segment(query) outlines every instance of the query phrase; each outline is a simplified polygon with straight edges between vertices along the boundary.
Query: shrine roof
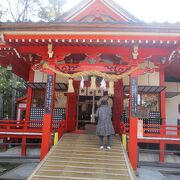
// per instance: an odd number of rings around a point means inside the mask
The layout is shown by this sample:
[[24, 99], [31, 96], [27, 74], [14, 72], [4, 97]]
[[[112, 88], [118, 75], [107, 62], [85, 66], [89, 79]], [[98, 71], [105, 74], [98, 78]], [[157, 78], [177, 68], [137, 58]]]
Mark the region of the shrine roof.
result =
[[70, 32], [80, 33], [85, 32], [99, 32], [111, 32], [112, 34], [115, 32], [151, 32], [155, 33], [159, 32], [166, 33], [180, 33], [180, 23], [170, 24], [172, 23], [146, 23], [141, 21], [128, 12], [119, 5], [112, 0], [82, 0], [81, 2], [71, 9], [60, 16], [54, 21], [50, 22], [42, 22], [44, 21], [36, 22], [21, 22], [13, 23], [8, 21], [1, 24], [0, 28], [0, 32], [5, 32], [10, 31], [17, 32], [17, 31], [36, 32], [40, 31], [44, 33], [48, 32], [48, 31], [52, 33], [56, 32], [60, 32], [64, 31], [66, 34]]
[[[76, 48], [80, 47], [80, 53], [84, 47], [97, 48], [112, 47], [111, 50], [116, 47], [130, 48], [137, 43], [142, 51], [149, 51], [148, 54], [160, 55], [159, 49], [162, 55], [166, 56], [170, 54], [173, 50], [178, 48], [180, 44], [180, 23], [171, 24], [169, 23], [147, 23], [140, 21], [117, 4], [112, 0], [83, 0], [76, 6], [52, 22], [18, 22], [14, 23], [9, 21], [0, 24], [0, 64], [5, 67], [10, 63], [14, 66], [13, 69], [15, 73], [27, 80], [31, 62], [29, 61], [30, 57], [22, 51], [21, 57], [16, 49], [21, 49], [26, 48], [30, 53], [32, 50], [27, 48], [34, 47], [35, 45], [41, 49], [51, 43], [55, 46], [63, 48], [71, 47]], [[180, 61], [174, 61], [166, 70], [166, 76], [180, 80], [179, 65]], [[37, 52], [33, 54], [33, 58], [40, 62], [39, 50], [37, 48]], [[8, 61], [4, 60], [7, 55], [8, 57]], [[122, 52], [126, 52], [123, 49]], [[18, 68], [23, 67], [25, 68]]]
[[[60, 22], [94, 22], [92, 21], [98, 22], [102, 22], [100, 21], [107, 22], [139, 22], [139, 19], [138, 19], [134, 16], [121, 7], [120, 5], [116, 3], [112, 0], [83, 0], [71, 9], [63, 14], [64, 15], [59, 16], [55, 21]], [[99, 18], [103, 16], [106, 15], [106, 17], [105, 19], [101, 19]], [[87, 18], [87, 17], [91, 17], [92, 18]]]
[[1, 23], [0, 30], [0, 32], [11, 32], [13, 31], [15, 33], [19, 31], [33, 32], [43, 31], [44, 33], [49, 32], [67, 32], [65, 33], [72, 32], [77, 32], [80, 34], [83, 32], [90, 32], [88, 33], [95, 32], [113, 32], [111, 33], [118, 32], [147, 32], [158, 33], [156, 32], [165, 33], [180, 33], [180, 23], [173, 24], [167, 23], [146, 23], [142, 22], [134, 23], [129, 22], [127, 23], [123, 22], [119, 23], [92, 23], [82, 22], [84, 23], [78, 22], [72, 22], [66, 23], [60, 22], [35, 22], [17, 23], [8, 22], [4, 23]]

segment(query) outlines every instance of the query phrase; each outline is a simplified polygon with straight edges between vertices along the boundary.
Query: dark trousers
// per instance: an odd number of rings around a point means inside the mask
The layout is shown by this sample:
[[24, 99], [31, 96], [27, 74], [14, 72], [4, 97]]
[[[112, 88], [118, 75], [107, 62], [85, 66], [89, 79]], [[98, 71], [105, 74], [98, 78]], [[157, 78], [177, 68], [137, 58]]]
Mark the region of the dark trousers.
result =
[[[110, 135], [108, 136], [107, 137], [107, 146], [110, 146], [111, 148], [112, 144], [112, 136]], [[99, 144], [100, 146], [104, 146], [104, 140], [103, 142], [104, 136], [99, 136]]]

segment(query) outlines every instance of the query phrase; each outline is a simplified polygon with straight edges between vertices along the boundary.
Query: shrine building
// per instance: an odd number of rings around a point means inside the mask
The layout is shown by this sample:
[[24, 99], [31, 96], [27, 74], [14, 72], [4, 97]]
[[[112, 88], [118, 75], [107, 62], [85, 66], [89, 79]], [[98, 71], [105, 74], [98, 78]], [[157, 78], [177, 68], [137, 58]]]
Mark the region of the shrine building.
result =
[[[17, 100], [17, 107], [16, 120], [0, 121], [0, 138], [6, 139], [8, 137], [22, 140], [22, 155], [26, 155], [27, 139], [40, 139], [41, 145], [41, 160], [45, 157], [49, 151], [52, 144], [52, 134], [59, 131], [59, 139], [63, 134], [72, 133], [81, 133], [86, 134], [88, 127], [96, 126], [96, 122], [93, 115], [97, 108], [97, 102], [106, 90], [113, 100], [112, 113], [113, 111], [112, 121], [116, 133], [120, 135], [121, 139], [126, 138], [128, 154], [133, 169], [137, 170], [138, 144], [150, 144], [154, 143], [159, 145], [159, 162], [165, 162], [165, 152], [167, 144], [180, 144], [180, 134], [180, 24], [158, 23], [146, 23], [141, 21], [125, 10], [112, 0], [84, 0], [74, 7], [57, 18], [54, 22], [2, 23], [0, 26], [0, 65], [6, 68], [12, 65], [12, 72], [21, 77], [28, 82], [28, 87], [27, 96]], [[26, 114], [24, 118], [21, 114]]]

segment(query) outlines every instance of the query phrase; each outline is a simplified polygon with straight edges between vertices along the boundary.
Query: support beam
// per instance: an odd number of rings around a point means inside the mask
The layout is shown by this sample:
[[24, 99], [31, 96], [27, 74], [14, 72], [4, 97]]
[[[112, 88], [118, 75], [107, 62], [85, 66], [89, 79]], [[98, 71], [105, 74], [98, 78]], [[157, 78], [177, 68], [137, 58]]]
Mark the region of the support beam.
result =
[[137, 121], [138, 123], [137, 114], [137, 93], [138, 95], [137, 88], [138, 84], [137, 83], [137, 76], [136, 74], [132, 74], [130, 77], [130, 92], [129, 109], [129, 123], [130, 127], [129, 132], [129, 156], [130, 160], [133, 170], [137, 170], [138, 155], [137, 138]]
[[115, 131], [115, 133], [118, 133], [120, 130], [120, 118], [122, 114], [123, 110], [123, 83], [122, 79], [117, 82], [115, 82], [115, 88], [113, 105], [113, 124]]
[[[166, 125], [166, 103], [165, 90], [164, 90], [160, 92], [160, 110], [162, 121], [162, 125]], [[160, 76], [160, 86], [165, 86], [165, 80], [164, 67], [160, 67], [160, 74], [159, 72]]]
[[27, 148], [26, 143], [27, 140], [25, 135], [24, 137], [22, 137], [21, 151], [21, 156], [26, 156], [26, 152]]
[[[121, 56], [123, 59], [131, 56], [131, 47], [111, 47], [107, 46], [103, 47], [99, 46], [95, 47], [81, 46], [55, 46], [53, 49], [53, 50], [57, 57], [60, 57], [65, 54], [74, 53], [78, 54], [76, 53], [83, 54], [81, 53], [88, 54], [94, 54], [95, 51], [96, 53], [97, 54], [115, 54]], [[139, 49], [139, 53], [142, 59], [150, 56], [170, 56], [168, 55], [172, 52], [167, 48], [163, 48], [158, 47], [154, 48], [153, 47], [149, 48], [147, 47], [143, 47]], [[19, 52], [24, 53], [40, 53], [42, 57], [47, 57], [47, 48], [44, 46], [33, 45], [29, 45], [27, 46], [23, 46], [19, 47]]]
[[[27, 122], [30, 118], [31, 103], [32, 101], [32, 89], [29, 85], [28, 87], [27, 100], [26, 115], [26, 120]], [[30, 68], [29, 77], [29, 82], [33, 82], [34, 80], [34, 70], [33, 72], [32, 68]]]
[[165, 148], [165, 143], [164, 142], [160, 142], [160, 147], [159, 160], [160, 163], [164, 163], [165, 157], [165, 152], [164, 154]]
[[136, 171], [137, 169], [138, 155], [137, 136], [137, 125], [138, 119], [136, 118], [132, 118], [131, 116], [130, 120], [129, 139], [129, 157], [133, 170]]
[[45, 100], [45, 111], [43, 120], [42, 135], [41, 151], [40, 158], [41, 160], [45, 157], [49, 150], [51, 146], [52, 142], [51, 142], [52, 124], [53, 113], [54, 101], [55, 85], [55, 81], [56, 75], [54, 74], [50, 74], [49, 72], [47, 79], [46, 91]]

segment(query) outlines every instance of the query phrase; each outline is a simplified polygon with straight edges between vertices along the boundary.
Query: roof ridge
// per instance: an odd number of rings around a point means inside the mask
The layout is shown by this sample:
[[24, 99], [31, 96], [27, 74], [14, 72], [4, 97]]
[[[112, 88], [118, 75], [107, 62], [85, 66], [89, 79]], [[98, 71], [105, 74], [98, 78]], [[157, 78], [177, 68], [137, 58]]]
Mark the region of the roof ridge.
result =
[[96, 2], [100, 2], [112, 10], [113, 12], [119, 16], [122, 16], [123, 19], [128, 22], [140, 22], [140, 20], [131, 14], [118, 4], [112, 0], [83, 0], [66, 12], [58, 17], [57, 17], [55, 21], [64, 22], [68, 21], [70, 19], [83, 9], [89, 6], [90, 6]]

